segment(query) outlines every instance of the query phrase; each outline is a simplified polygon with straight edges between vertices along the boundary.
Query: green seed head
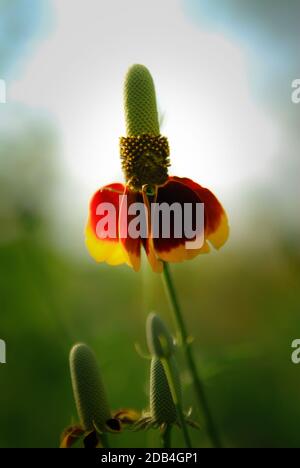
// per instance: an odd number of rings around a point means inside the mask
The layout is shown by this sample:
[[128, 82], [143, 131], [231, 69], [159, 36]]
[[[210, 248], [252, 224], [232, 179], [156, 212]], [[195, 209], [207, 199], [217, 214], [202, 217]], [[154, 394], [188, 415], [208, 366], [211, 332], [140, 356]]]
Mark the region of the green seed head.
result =
[[145, 66], [136, 64], [131, 67], [128, 71], [125, 79], [124, 90], [124, 99], [127, 136], [140, 136], [144, 134], [148, 134], [154, 136], [158, 136], [160, 133], [157, 107], [155, 89], [151, 74]]
[[154, 356], [158, 358], [168, 358], [173, 355], [174, 351], [174, 343], [173, 338], [170, 333], [165, 324], [157, 314], [152, 313], [148, 317], [146, 327], [146, 332], [148, 345], [150, 353]]
[[95, 427], [101, 431], [105, 430], [107, 421], [111, 418], [111, 414], [107, 400], [96, 358], [91, 349], [86, 344], [77, 344], [71, 349], [70, 356], [70, 366], [72, 385], [77, 409], [80, 420], [85, 431], [93, 430]]
[[128, 71], [125, 79], [124, 90], [124, 98], [127, 136], [120, 138], [120, 153], [123, 171], [126, 179], [126, 183], [132, 190], [142, 192], [144, 185], [158, 186], [163, 185], [168, 179], [168, 168], [170, 164], [169, 156], [170, 152], [169, 146], [167, 138], [160, 135], [159, 123], [155, 91], [153, 80], [147, 68], [142, 65], [133, 65]]
[[[160, 359], [154, 357], [151, 362], [150, 385], [150, 412], [153, 420], [159, 424], [172, 424], [176, 422], [177, 418], [177, 413], [163, 365]], [[176, 363], [172, 357], [172, 370], [178, 392], [180, 392], [180, 382]]]

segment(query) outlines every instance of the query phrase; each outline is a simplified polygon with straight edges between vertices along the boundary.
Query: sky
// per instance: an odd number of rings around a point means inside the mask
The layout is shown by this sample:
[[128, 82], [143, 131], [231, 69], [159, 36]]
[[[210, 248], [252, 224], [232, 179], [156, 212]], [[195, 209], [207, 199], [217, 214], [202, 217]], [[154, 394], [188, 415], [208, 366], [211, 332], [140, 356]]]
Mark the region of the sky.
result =
[[[278, 1], [271, 7], [270, 1], [249, 3], [244, 1], [226, 0], [221, 4], [213, 0], [153, 0], [149, 2], [137, 0], [112, 0], [108, 2], [96, 0], [54, 0], [43, 3], [45, 9], [40, 12], [40, 29], [32, 19], [32, 29], [39, 31], [39, 39], [22, 60], [8, 81], [8, 98], [11, 105], [17, 104], [48, 118], [55, 129], [59, 143], [58, 160], [64, 176], [56, 189], [54, 204], [54, 216], [72, 224], [76, 216], [82, 225], [86, 216], [86, 207], [91, 194], [104, 184], [123, 180], [119, 158], [118, 138], [125, 133], [123, 110], [122, 83], [128, 67], [135, 63], [143, 63], [151, 71], [156, 85], [159, 108], [163, 119], [161, 132], [169, 138], [171, 149], [171, 174], [190, 177], [202, 185], [212, 189], [225, 205], [232, 221], [245, 214], [245, 206], [251, 204], [251, 192], [263, 190], [289, 206], [290, 189], [296, 201], [299, 191], [296, 173], [298, 166], [298, 126], [294, 124], [296, 111], [290, 101], [290, 83], [296, 70], [293, 60], [297, 35], [297, 3], [291, 0], [293, 22], [288, 23], [289, 16]], [[289, 183], [289, 191], [282, 190], [287, 179]], [[279, 39], [284, 25], [284, 40]], [[278, 196], [278, 184], [282, 195]]]
[[[300, 145], [299, 123], [300, 107], [291, 101], [292, 82], [300, 76], [299, 49], [300, 45], [300, 0], [290, 0], [286, 2], [278, 0], [223, 0], [185, 0], [184, 9], [190, 20], [197, 24], [225, 35], [236, 43], [245, 51], [249, 68], [248, 77], [252, 84], [253, 97], [258, 100], [273, 121], [277, 123], [280, 128], [281, 136], [276, 153], [272, 159], [264, 176], [265, 180], [262, 186], [262, 206], [266, 214], [271, 212], [281, 231], [290, 231], [289, 236], [294, 232], [295, 239], [299, 237], [300, 187], [299, 183], [300, 165], [299, 151]], [[259, 205], [256, 201], [255, 211], [259, 212]]]
[[51, 21], [51, 11], [50, 4], [45, 0], [0, 0], [0, 73], [2, 79], [8, 79], [13, 76], [17, 76], [22, 73], [22, 66], [31, 53], [35, 43], [38, 39], [50, 32], [49, 28]]
[[[127, 69], [132, 63], [143, 63], [150, 69], [156, 84], [160, 110], [164, 117], [162, 132], [169, 137], [172, 154], [172, 174], [197, 178], [201, 184], [220, 190], [234, 190], [235, 186], [261, 177], [274, 154], [280, 138], [280, 129], [260, 105], [253, 100], [248, 74], [248, 66], [244, 51], [235, 43], [220, 33], [209, 32], [194, 24], [185, 13], [180, 0], [142, 2], [138, 0], [101, 2], [93, 0], [83, 1], [53, 0], [54, 27], [50, 35], [41, 42], [24, 67], [22, 75], [10, 85], [9, 97], [28, 106], [47, 110], [55, 119], [61, 135], [63, 157], [67, 170], [81, 184], [84, 195], [101, 185], [121, 178], [119, 161], [118, 138], [125, 133], [122, 104], [122, 82]], [[260, 141], [260, 154], [253, 165], [253, 154], [257, 153], [256, 141]]]

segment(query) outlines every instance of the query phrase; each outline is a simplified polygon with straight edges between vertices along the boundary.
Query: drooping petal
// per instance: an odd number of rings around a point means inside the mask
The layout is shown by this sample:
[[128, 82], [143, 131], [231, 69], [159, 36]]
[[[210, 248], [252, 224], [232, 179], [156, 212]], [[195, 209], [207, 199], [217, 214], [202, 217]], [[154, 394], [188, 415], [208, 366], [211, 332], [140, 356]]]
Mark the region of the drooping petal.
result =
[[96, 430], [92, 431], [91, 431], [84, 436], [83, 442], [84, 448], [89, 449], [87, 448], [94, 449], [98, 447], [99, 447], [100, 440]]
[[[222, 222], [222, 215], [226, 216], [223, 209], [213, 194], [209, 191], [196, 184], [194, 189], [193, 182], [188, 179], [183, 179], [176, 177], [170, 177], [167, 183], [158, 189], [157, 203], [160, 205], [164, 203], [170, 206], [176, 203], [181, 207], [182, 217], [182, 227], [181, 225], [182, 236], [177, 238], [175, 234], [174, 218], [171, 218], [170, 229], [170, 235], [164, 238], [161, 226], [159, 228], [159, 237], [153, 239], [155, 249], [160, 259], [169, 262], [179, 262], [193, 258], [202, 253], [207, 253], [210, 249], [207, 240], [214, 241], [217, 246], [221, 246], [220, 241], [216, 236]], [[191, 227], [196, 228], [195, 219], [196, 203], [204, 203], [204, 233], [202, 228], [196, 232], [194, 239], [190, 239], [185, 235], [184, 216], [185, 204], [190, 204], [192, 208]], [[197, 247], [196, 241], [199, 240], [199, 247], [191, 248], [187, 243], [192, 240]], [[203, 193], [205, 195], [200, 197]]]
[[106, 186], [97, 191], [92, 198], [90, 203], [89, 216], [85, 233], [86, 241], [86, 245], [91, 256], [98, 262], [105, 262], [111, 265], [118, 265], [124, 263], [129, 263], [129, 259], [122, 245], [119, 241], [119, 221], [120, 204], [125, 188], [123, 184], [114, 183]]
[[134, 409], [128, 408], [124, 408], [116, 411], [113, 416], [118, 420], [124, 425], [131, 425], [133, 424], [140, 419], [142, 413]]
[[83, 437], [84, 433], [84, 430], [78, 425], [76, 426], [71, 426], [66, 429], [65, 430], [62, 435], [61, 438], [60, 448], [71, 448], [79, 439]]
[[223, 246], [227, 240], [229, 235], [229, 227], [227, 215], [222, 205], [213, 193], [209, 190], [201, 186], [188, 178], [171, 177], [170, 179], [184, 184], [196, 192], [205, 207], [205, 238], [217, 249]]
[[163, 262], [157, 258], [157, 254], [155, 250], [153, 238], [152, 234], [151, 217], [151, 203], [156, 202], [157, 198], [157, 193], [158, 191], [156, 186], [154, 195], [149, 197], [143, 189], [143, 200], [147, 210], [147, 230], [148, 234], [147, 238], [142, 240], [143, 246], [147, 256], [149, 262], [152, 269], [155, 273], [161, 273], [163, 270]]
[[124, 192], [124, 196], [123, 198], [120, 207], [119, 224], [120, 242], [128, 257], [129, 263], [133, 268], [136, 272], [140, 270], [141, 256], [141, 237], [134, 238], [130, 230], [130, 223], [132, 223], [136, 217], [134, 214], [129, 214], [130, 208], [133, 204], [138, 203], [143, 203], [142, 195], [138, 192], [133, 192], [127, 185]]

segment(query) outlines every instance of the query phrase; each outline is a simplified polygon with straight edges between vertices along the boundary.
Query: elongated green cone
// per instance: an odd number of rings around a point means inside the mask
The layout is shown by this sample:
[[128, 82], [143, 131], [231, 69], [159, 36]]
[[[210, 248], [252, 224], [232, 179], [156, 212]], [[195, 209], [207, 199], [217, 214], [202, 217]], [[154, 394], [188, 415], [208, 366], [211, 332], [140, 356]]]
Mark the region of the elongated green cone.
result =
[[[174, 424], [177, 420], [177, 413], [163, 365], [160, 359], [154, 357], [151, 362], [150, 381], [150, 412], [153, 419], [159, 424]], [[172, 357], [171, 362], [172, 370], [177, 391], [179, 395], [181, 392], [179, 376], [175, 360]]]
[[70, 356], [70, 365], [71, 377], [75, 401], [79, 417], [83, 428], [87, 431], [96, 429], [95, 427], [101, 431], [105, 431], [106, 427], [106, 422], [111, 418], [111, 414], [107, 400], [98, 365], [94, 354], [90, 348], [84, 344], [77, 344], [71, 349]]
[[155, 313], [151, 313], [148, 317], [146, 325], [146, 332], [148, 347], [151, 354], [152, 355], [159, 358], [169, 358], [174, 352], [174, 343], [173, 338], [163, 320]]
[[146, 67], [142, 65], [136, 64], [131, 67], [128, 71], [125, 79], [124, 90], [124, 100], [127, 136], [140, 136], [143, 134], [148, 134], [154, 136], [158, 136], [160, 132], [156, 98], [155, 89], [152, 77], [150, 73]]
[[155, 187], [163, 185], [168, 179], [168, 168], [170, 165], [170, 150], [167, 138], [160, 134], [159, 122], [154, 84], [150, 73], [146, 67], [142, 65], [134, 65], [129, 69], [125, 78], [124, 91], [124, 99], [127, 137], [120, 137], [120, 152], [122, 167], [127, 185], [129, 186], [131, 190], [141, 192], [147, 186], [151, 193], [155, 193]]

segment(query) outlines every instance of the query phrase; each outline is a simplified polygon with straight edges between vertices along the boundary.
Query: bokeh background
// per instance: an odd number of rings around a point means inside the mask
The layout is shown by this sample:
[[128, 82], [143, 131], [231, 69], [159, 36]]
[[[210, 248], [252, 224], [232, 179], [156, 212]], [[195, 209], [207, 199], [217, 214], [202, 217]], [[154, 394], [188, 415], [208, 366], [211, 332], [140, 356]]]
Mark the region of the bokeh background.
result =
[[[191, 177], [216, 192], [229, 213], [231, 225], [231, 239], [221, 251], [172, 268], [180, 297], [193, 336], [198, 365], [206, 385], [207, 394], [225, 444], [230, 447], [300, 447], [300, 368], [291, 362], [291, 342], [300, 336], [300, 234], [299, 133], [300, 106], [291, 102], [291, 82], [300, 76], [300, 0], [151, 0], [104, 1], [92, 0], [0, 0], [0, 78], [7, 82], [7, 104], [0, 104], [0, 335], [7, 343], [7, 365], [0, 365], [0, 447], [57, 447], [62, 429], [77, 418], [72, 396], [68, 367], [68, 352], [74, 341], [85, 341], [97, 351], [112, 407], [147, 408], [149, 363], [135, 351], [135, 342], [146, 351], [144, 324], [148, 312], [155, 309], [173, 327], [160, 279], [145, 266], [139, 275], [127, 268], [93, 264], [85, 249], [83, 232], [89, 197], [101, 185], [122, 179], [118, 155], [118, 137], [124, 133], [122, 106], [122, 79], [129, 65], [141, 62], [150, 68], [156, 83], [164, 134], [168, 135], [172, 150], [172, 174]], [[111, 440], [114, 446], [158, 447], [159, 441], [156, 432], [124, 434]], [[203, 420], [195, 405], [191, 385], [180, 357], [186, 407], [193, 406], [195, 419]], [[210, 446], [204, 431], [192, 432], [195, 446]], [[176, 446], [182, 446], [181, 434], [176, 434]]]

